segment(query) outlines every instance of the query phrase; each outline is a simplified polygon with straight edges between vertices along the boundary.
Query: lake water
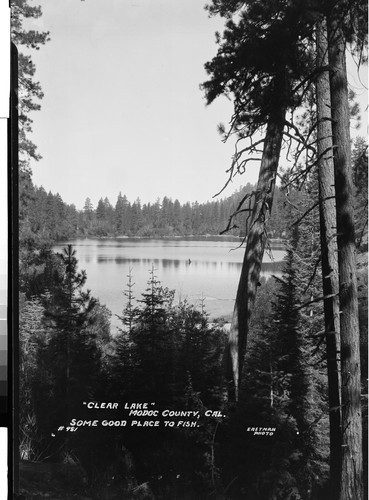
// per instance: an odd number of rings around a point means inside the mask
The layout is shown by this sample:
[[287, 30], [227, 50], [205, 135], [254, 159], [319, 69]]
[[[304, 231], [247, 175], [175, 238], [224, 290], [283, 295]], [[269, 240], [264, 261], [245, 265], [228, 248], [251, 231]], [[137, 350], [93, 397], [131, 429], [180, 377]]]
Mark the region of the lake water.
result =
[[[202, 299], [211, 319], [222, 317], [229, 318], [232, 314], [245, 248], [237, 248], [240, 241], [214, 237], [203, 238], [147, 239], [130, 238], [114, 239], [80, 239], [55, 245], [54, 250], [60, 252], [67, 243], [72, 243], [77, 252], [76, 256], [79, 262], [79, 268], [87, 271], [87, 288], [91, 290], [93, 296], [97, 298], [112, 311], [112, 335], [120, 321], [114, 316], [121, 313], [125, 305], [123, 291], [126, 287], [128, 271], [132, 269], [135, 297], [139, 298], [146, 288], [150, 269], [154, 266], [155, 274], [164, 286], [176, 290], [176, 300], [187, 298], [192, 303], [200, 306]], [[285, 254], [283, 246], [272, 249], [272, 256], [265, 254], [262, 269], [262, 276], [267, 278], [274, 274], [280, 274], [281, 262]]]

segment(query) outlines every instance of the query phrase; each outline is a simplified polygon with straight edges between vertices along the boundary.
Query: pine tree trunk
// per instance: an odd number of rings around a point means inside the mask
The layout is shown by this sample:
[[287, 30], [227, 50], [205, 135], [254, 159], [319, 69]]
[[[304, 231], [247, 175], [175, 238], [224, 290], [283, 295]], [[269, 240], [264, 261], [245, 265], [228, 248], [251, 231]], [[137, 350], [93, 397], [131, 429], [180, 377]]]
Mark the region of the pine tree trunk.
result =
[[[336, 228], [336, 215], [333, 152], [332, 135], [330, 85], [328, 71], [324, 71], [318, 77], [316, 83], [317, 118], [318, 122], [317, 131], [317, 146], [319, 162], [318, 168], [321, 247], [321, 259], [323, 282], [323, 294], [329, 298], [324, 300], [325, 333], [327, 358], [330, 434], [330, 481], [331, 489], [330, 496], [331, 500], [338, 500], [341, 475], [340, 467], [341, 459], [341, 426], [340, 377], [338, 355], [340, 340], [340, 335], [338, 266]], [[317, 68], [324, 68], [328, 66], [328, 52], [327, 29], [325, 20], [321, 19], [317, 24], [316, 35], [317, 59]]]
[[329, 60], [331, 72], [331, 94], [336, 196], [338, 248], [340, 299], [341, 369], [342, 405], [342, 463], [340, 500], [363, 500], [362, 439], [360, 360], [359, 342], [358, 305], [355, 249], [354, 208], [350, 151], [348, 92], [345, 52], [345, 39], [338, 22], [344, 10], [343, 2], [337, 2], [328, 23]]
[[237, 400], [240, 383], [252, 308], [255, 300], [260, 274], [266, 240], [265, 224], [271, 212], [275, 186], [276, 177], [280, 154], [285, 117], [285, 112], [281, 107], [270, 120], [267, 126], [255, 201], [249, 230], [247, 236], [246, 248], [237, 293], [229, 337], [229, 348], [231, 360], [235, 399]]

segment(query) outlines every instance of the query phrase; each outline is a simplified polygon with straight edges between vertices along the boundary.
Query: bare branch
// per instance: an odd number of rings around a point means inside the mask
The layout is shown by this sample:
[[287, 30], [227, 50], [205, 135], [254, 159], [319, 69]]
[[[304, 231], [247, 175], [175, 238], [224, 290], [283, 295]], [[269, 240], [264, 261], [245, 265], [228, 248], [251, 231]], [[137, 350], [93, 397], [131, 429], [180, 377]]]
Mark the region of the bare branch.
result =
[[319, 201], [318, 201], [312, 205], [298, 220], [292, 223], [292, 226], [298, 225], [306, 216], [318, 206], [319, 206]]
[[306, 293], [313, 281], [316, 275], [317, 270], [319, 265], [321, 261], [321, 255], [319, 255], [319, 257], [316, 261], [314, 267], [313, 273], [312, 274], [307, 285], [304, 290], [304, 293]]
[[335, 297], [338, 294], [328, 294], [330, 295], [320, 296], [315, 299], [310, 300], [295, 308], [293, 309], [296, 311], [300, 310], [314, 303], [321, 302], [319, 301], [325, 300], [329, 298]]

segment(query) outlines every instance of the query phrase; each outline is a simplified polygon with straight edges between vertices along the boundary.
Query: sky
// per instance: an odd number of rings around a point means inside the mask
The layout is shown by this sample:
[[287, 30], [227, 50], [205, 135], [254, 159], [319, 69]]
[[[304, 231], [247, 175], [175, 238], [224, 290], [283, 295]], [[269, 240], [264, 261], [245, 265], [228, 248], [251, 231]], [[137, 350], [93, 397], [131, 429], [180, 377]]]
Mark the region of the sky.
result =
[[[33, 165], [34, 183], [60, 194], [64, 200], [81, 208], [88, 195], [95, 206], [100, 198], [107, 196], [113, 205], [120, 191], [133, 201], [139, 196], [143, 203], [167, 196], [182, 201], [206, 201], [219, 191], [226, 181], [234, 145], [222, 142], [217, 130], [218, 122], [228, 123], [232, 113], [232, 105], [225, 97], [208, 107], [199, 86], [207, 77], [203, 64], [216, 54], [215, 31], [223, 26], [222, 20], [209, 19], [202, 0], [173, 1], [169, 0], [36, 0], [42, 6], [43, 16], [32, 25], [38, 29], [50, 31], [51, 41], [31, 55], [37, 67], [36, 77], [40, 82], [45, 95], [41, 112], [33, 113], [33, 138], [43, 159]], [[230, 195], [245, 179], [229, 187], [225, 194]], [[257, 178], [256, 166], [248, 179], [254, 182]]]
[[[33, 28], [50, 31], [51, 41], [31, 54], [36, 66], [36, 79], [40, 81], [44, 94], [41, 112], [33, 113], [33, 138], [43, 159], [32, 166], [34, 183], [62, 196], [63, 200], [82, 208], [87, 196], [96, 207], [98, 199], [108, 197], [113, 206], [120, 191], [132, 202], [138, 197], [144, 202], [153, 202], [165, 196], [185, 202], [210, 200], [225, 184], [234, 148], [233, 142], [223, 143], [216, 129], [220, 122], [227, 124], [232, 116], [232, 103], [223, 96], [207, 107], [199, 85], [207, 79], [203, 64], [216, 54], [215, 31], [222, 31], [224, 20], [210, 17], [204, 9], [205, 0], [35, 0], [34, 4], [41, 4], [43, 16], [31, 24]], [[258, 163], [250, 163], [247, 172], [232, 183], [221, 196], [228, 196], [245, 183], [257, 181]], [[363, 84], [359, 81], [355, 85], [360, 90]], [[350, 73], [356, 74], [353, 65]]]

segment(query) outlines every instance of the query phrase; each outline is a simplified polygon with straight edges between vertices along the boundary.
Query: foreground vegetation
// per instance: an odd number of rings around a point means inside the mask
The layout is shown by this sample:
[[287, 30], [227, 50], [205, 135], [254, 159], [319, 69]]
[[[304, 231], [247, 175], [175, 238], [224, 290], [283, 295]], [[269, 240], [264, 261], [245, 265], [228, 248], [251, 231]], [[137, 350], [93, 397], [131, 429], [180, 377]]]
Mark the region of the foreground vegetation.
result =
[[[21, 485], [28, 498], [46, 490], [50, 493], [58, 480], [59, 498], [83, 492], [86, 497], [99, 499], [128, 498], [182, 498], [265, 499], [277, 494], [277, 498], [327, 498], [329, 459], [329, 438], [326, 365], [324, 347], [321, 342], [322, 307], [318, 302], [306, 310], [300, 308], [307, 294], [319, 294], [319, 277], [305, 291], [313, 263], [307, 256], [314, 250], [300, 243], [306, 239], [304, 231], [288, 250], [282, 278], [262, 282], [255, 307], [240, 404], [236, 406], [227, 397], [228, 388], [225, 373], [226, 336], [221, 322], [210, 325], [205, 310], [184, 302], [174, 304], [174, 292], [162, 286], [152, 267], [146, 289], [135, 302], [134, 277], [129, 273], [124, 293], [120, 333], [112, 339], [109, 328], [109, 311], [85, 291], [86, 274], [78, 270], [76, 254], [70, 245], [61, 255], [47, 251], [42, 257], [44, 264], [24, 282], [20, 318], [21, 375], [20, 388], [20, 458], [30, 464], [22, 466]], [[197, 428], [159, 428], [105, 427], [80, 427], [76, 433], [64, 430], [73, 419], [117, 419], [115, 412], [86, 410], [85, 400], [118, 402], [120, 406], [133, 402], [154, 402], [159, 411], [166, 409], [198, 411], [203, 415], [207, 409], [220, 411], [224, 417], [202, 417]], [[363, 358], [366, 352], [365, 295], [366, 291], [365, 270], [362, 275], [363, 303], [361, 307]], [[31, 466], [33, 462], [48, 464], [49, 482], [37, 481], [37, 470], [47, 466]], [[247, 430], [258, 427], [276, 429], [271, 436], [259, 435]], [[74, 479], [61, 481], [66, 476]]]

